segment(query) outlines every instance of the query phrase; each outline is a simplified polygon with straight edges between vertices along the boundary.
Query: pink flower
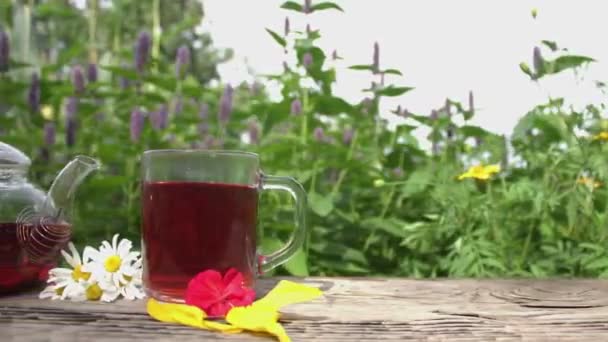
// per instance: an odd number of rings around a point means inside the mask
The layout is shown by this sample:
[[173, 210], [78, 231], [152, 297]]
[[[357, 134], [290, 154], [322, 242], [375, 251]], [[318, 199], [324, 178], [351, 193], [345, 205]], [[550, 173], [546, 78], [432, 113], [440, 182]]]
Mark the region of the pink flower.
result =
[[231, 268], [222, 276], [217, 270], [207, 270], [200, 273], [191, 280], [188, 285], [185, 298], [186, 304], [196, 306], [205, 311], [206, 314], [213, 317], [218, 317], [225, 316], [230, 310], [233, 307], [250, 305], [255, 300], [255, 291], [245, 285], [243, 276], [237, 269]]

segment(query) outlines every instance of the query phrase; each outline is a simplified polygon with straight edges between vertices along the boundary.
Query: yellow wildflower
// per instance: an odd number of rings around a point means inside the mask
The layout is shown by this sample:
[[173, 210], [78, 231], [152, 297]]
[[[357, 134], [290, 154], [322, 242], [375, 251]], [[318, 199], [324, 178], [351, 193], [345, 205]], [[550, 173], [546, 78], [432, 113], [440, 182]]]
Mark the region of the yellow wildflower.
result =
[[482, 180], [488, 180], [492, 175], [500, 172], [501, 170], [500, 165], [496, 164], [484, 166], [480, 164], [480, 165], [473, 166], [464, 173], [458, 176], [458, 180], [464, 180], [462, 179], [472, 178]]
[[47, 120], [52, 120], [54, 116], [53, 108], [52, 107], [48, 105], [45, 105], [41, 107], [41, 113], [43, 118]]
[[603, 131], [598, 134], [594, 136], [593, 135], [593, 140], [595, 140], [608, 141], [608, 131]]
[[597, 181], [596, 181], [592, 178], [585, 177], [581, 177], [577, 179], [576, 183], [579, 184], [585, 185], [591, 188], [599, 188], [602, 184], [601, 182]]

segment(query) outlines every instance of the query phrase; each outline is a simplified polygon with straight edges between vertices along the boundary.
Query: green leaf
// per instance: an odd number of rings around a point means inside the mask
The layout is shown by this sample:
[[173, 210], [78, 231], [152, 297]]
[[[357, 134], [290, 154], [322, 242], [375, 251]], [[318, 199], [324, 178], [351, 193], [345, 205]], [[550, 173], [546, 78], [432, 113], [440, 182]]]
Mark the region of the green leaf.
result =
[[308, 193], [308, 199], [311, 210], [321, 217], [325, 217], [333, 210], [334, 206], [332, 199], [328, 196], [323, 196], [315, 192]]
[[585, 56], [569, 55], [561, 56], [551, 62], [550, 69], [548, 73], [555, 74], [568, 69], [575, 68], [587, 63], [595, 62], [596, 61], [592, 58]]
[[351, 113], [354, 107], [342, 99], [338, 97], [328, 96], [321, 96], [315, 99], [315, 107], [316, 111], [322, 113], [330, 115], [345, 113]]
[[266, 29], [266, 30], [273, 38], [277, 43], [283, 47], [286, 47], [286, 43], [285, 39], [275, 32], [267, 28]]
[[593, 270], [604, 269], [608, 268], [608, 258], [604, 257], [604, 258], [597, 259], [585, 265], [585, 268], [589, 270]]
[[373, 71], [374, 69], [375, 68], [371, 65], [354, 65], [347, 68], [354, 70], [360, 70]]
[[403, 238], [407, 237], [407, 232], [404, 228], [403, 222], [396, 219], [387, 219], [379, 217], [374, 217], [376, 218], [366, 219], [361, 222], [361, 225], [369, 229], [378, 229], [383, 231], [393, 236]]
[[388, 69], [383, 71], [382, 72], [382, 73], [387, 74], [391, 74], [403, 76], [401, 72], [399, 70], [395, 69]]
[[409, 196], [417, 194], [423, 192], [431, 182], [433, 175], [432, 173], [425, 169], [421, 169], [415, 171], [411, 174], [402, 188], [402, 191], [405, 196]]
[[549, 48], [553, 51], [557, 51], [558, 49], [557, 43], [554, 41], [542, 40], [541, 43]]
[[534, 78], [534, 75], [530, 68], [526, 63], [523, 62], [519, 64], [520, 70], [530, 77], [530, 78]]
[[375, 93], [379, 96], [385, 96], [394, 97], [399, 96], [414, 89], [413, 87], [400, 87], [392, 86], [392, 85], [375, 91]]
[[293, 1], [287, 1], [281, 5], [281, 8], [294, 11], [301, 12], [303, 11], [303, 7], [300, 4]]
[[72, 7], [67, 5], [59, 4], [61, 3], [56, 1], [54, 2], [48, 2], [42, 3], [36, 6], [34, 10], [36, 16], [40, 18], [51, 17], [55, 17], [55, 19], [66, 19], [78, 17], [78, 12]]
[[283, 266], [291, 275], [296, 276], [304, 277], [309, 275], [309, 272], [307, 264], [307, 257], [305, 252], [300, 248]]
[[315, 11], [326, 10], [330, 9], [334, 9], [344, 12], [344, 10], [338, 5], [334, 3], [328, 2], [324, 2], [312, 6], [312, 10]]

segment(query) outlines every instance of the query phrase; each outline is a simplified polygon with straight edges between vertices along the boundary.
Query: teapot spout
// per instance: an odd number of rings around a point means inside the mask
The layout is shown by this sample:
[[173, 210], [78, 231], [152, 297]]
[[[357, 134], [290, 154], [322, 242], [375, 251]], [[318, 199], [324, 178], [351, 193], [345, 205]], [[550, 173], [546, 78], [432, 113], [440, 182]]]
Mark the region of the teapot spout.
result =
[[43, 216], [52, 217], [56, 219], [63, 219], [70, 210], [73, 202], [73, 198], [77, 188], [82, 182], [88, 174], [95, 170], [99, 169], [101, 164], [95, 159], [85, 156], [78, 155], [61, 170], [48, 191], [43, 210]]

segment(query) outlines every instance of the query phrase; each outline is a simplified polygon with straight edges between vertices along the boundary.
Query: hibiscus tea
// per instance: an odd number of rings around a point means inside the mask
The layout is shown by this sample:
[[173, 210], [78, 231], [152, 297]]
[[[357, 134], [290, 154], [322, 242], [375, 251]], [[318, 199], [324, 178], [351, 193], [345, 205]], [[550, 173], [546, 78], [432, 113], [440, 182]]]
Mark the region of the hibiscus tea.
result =
[[256, 268], [256, 225], [258, 198], [258, 192], [256, 187], [246, 185], [179, 181], [149, 181], [143, 183], [142, 204], [142, 232], [144, 247], [144, 280], [149, 295], [170, 301], [183, 300], [188, 282], [200, 272], [211, 269], [223, 272], [233, 267], [242, 273], [247, 285], [252, 285]]
[[[32, 234], [30, 230], [35, 228], [31, 225], [21, 226], [22, 239], [19, 239], [18, 234], [19, 231], [17, 223], [0, 223], [0, 293], [16, 292], [28, 287], [39, 284], [48, 278], [48, 271], [56, 265], [56, 260], [60, 250], [65, 247], [65, 240], [58, 241], [53, 240], [51, 235], [40, 234], [41, 230]], [[70, 231], [70, 226], [66, 224], [46, 224], [43, 228], [44, 231], [51, 231], [61, 233], [65, 233]]]

